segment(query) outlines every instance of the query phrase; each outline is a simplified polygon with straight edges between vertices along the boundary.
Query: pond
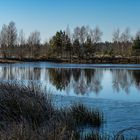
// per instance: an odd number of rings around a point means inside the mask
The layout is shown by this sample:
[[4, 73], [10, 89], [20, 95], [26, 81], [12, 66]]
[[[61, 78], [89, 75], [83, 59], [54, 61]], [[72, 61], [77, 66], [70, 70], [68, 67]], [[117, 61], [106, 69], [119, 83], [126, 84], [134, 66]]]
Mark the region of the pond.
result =
[[98, 108], [103, 111], [105, 118], [105, 124], [102, 130], [108, 133], [114, 133], [120, 130], [131, 127], [139, 127], [140, 123], [140, 65], [103, 65], [69, 64], [60, 64], [44, 62], [40, 62], [36, 63], [32, 62], [31, 63], [11, 64], [0, 64], [0, 81], [16, 81], [27, 84], [31, 82], [34, 82], [41, 85], [45, 89], [51, 93], [56, 95], [55, 101], [58, 106], [68, 106], [74, 102], [81, 102], [85, 104], [90, 107]]

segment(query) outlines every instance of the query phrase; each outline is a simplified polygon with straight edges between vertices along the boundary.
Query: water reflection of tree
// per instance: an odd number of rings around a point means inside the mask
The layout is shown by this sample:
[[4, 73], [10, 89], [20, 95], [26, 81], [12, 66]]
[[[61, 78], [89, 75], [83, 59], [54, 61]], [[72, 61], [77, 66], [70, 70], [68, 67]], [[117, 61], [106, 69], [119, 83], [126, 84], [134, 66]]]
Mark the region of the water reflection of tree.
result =
[[131, 92], [130, 91], [130, 87], [131, 87], [133, 83], [132, 72], [129, 70], [122, 69], [124, 70], [120, 69], [116, 69], [118, 70], [113, 69], [112, 71], [111, 69], [112, 75], [112, 82], [114, 91], [118, 92], [119, 94], [120, 90], [123, 90], [127, 93]]
[[73, 86], [75, 94], [79, 95], [83, 95], [87, 94], [88, 90], [88, 88], [85, 77], [84, 73], [85, 75], [84, 70], [81, 70], [81, 73], [79, 79], [76, 79], [78, 80], [74, 82]]
[[41, 69], [39, 68], [34, 68], [33, 71], [34, 76], [33, 77], [34, 80], [40, 80], [41, 74]]
[[84, 95], [94, 93], [98, 94], [101, 90], [102, 88], [101, 83], [103, 75], [103, 70], [85, 69], [50, 69], [48, 70], [49, 72], [50, 82], [51, 82], [53, 86], [55, 86], [57, 90], [67, 90], [71, 91], [73, 88], [74, 93], [78, 95]]
[[65, 90], [65, 89], [68, 85], [70, 82], [71, 73], [70, 69], [49, 69], [48, 72], [49, 70], [49, 75], [50, 81], [57, 89], [58, 90]]
[[133, 70], [132, 72], [135, 84], [138, 89], [140, 89], [140, 70]]
[[[14, 80], [25, 81], [23, 80], [30, 81], [35, 80], [35, 81], [44, 83], [48, 82], [47, 84], [51, 83], [58, 90], [70, 93], [71, 91], [79, 95], [98, 94], [102, 91], [102, 86], [103, 72], [105, 72], [105, 69], [59, 69], [61, 68], [55, 69], [49, 69], [43, 68], [45, 69], [33, 67], [15, 67], [9, 66], [7, 67], [1, 67], [0, 70], [0, 79], [3, 80]], [[140, 70], [136, 70], [118, 69], [112, 69], [114, 70], [110, 70], [112, 78], [112, 86], [114, 90], [115, 91], [119, 92], [123, 90], [127, 93], [131, 92], [130, 91], [130, 87], [134, 86], [135, 85], [140, 91]]]
[[32, 67], [27, 68], [21, 67], [22, 68], [18, 67], [2, 67], [0, 70], [0, 79], [3, 80], [8, 80], [6, 81], [11, 80], [9, 81], [14, 80], [32, 80], [30, 81], [34, 80], [38, 80], [39, 82], [41, 74], [41, 69], [39, 68], [30, 68]]
[[16, 73], [15, 73], [13, 68], [11, 67], [2, 67], [0, 74], [1, 80], [14, 80], [15, 78]]
[[55, 86], [57, 90], [61, 90], [69, 91], [74, 90], [75, 94], [86, 95], [84, 94], [89, 94], [95, 92], [95, 93], [99, 93], [102, 88], [101, 84], [101, 80], [102, 74], [101, 70], [87, 69], [43, 69], [35, 67], [14, 67], [10, 66], [12, 67], [1, 67], [0, 72], [0, 79], [3, 80], [11, 80], [26, 81], [38, 81], [38, 83], [42, 82], [46, 83], [47, 79], [54, 86]]
[[95, 69], [97, 70], [94, 70], [94, 75], [91, 76], [91, 81], [89, 85], [89, 92], [93, 92], [97, 94], [99, 94], [101, 92], [102, 88], [101, 81], [102, 83], [103, 74], [103, 70], [99, 69]]
[[[79, 77], [75, 83], [74, 90], [76, 94], [84, 95], [89, 93], [89, 88], [92, 78], [94, 75], [95, 70], [91, 69], [86, 69], [84, 70], [80, 70], [80, 75], [78, 75]], [[75, 74], [75, 69], [74, 72]]]
[[81, 69], [72, 69], [72, 71], [73, 79], [77, 82], [78, 82], [81, 75]]
[[92, 82], [92, 76], [93, 78], [95, 74], [95, 70], [93, 69], [85, 69], [84, 72], [86, 80], [88, 85]]

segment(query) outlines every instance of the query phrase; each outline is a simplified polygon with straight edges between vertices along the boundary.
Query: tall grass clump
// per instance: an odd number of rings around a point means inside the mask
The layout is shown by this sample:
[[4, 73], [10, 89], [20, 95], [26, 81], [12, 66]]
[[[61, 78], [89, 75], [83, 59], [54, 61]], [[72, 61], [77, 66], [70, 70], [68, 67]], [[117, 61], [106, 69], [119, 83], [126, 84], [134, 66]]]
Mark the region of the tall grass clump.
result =
[[71, 106], [70, 111], [71, 116], [73, 116], [73, 117], [76, 122], [76, 124], [78, 124], [82, 126], [86, 126], [87, 124], [87, 126], [96, 127], [101, 127], [101, 126], [103, 123], [103, 115], [99, 110], [95, 109], [88, 108], [86, 107], [82, 104], [75, 104]]
[[44, 94], [40, 92], [39, 88], [35, 88], [33, 85], [29, 86], [14, 84], [6, 83], [0, 83], [0, 121], [3, 122], [9, 123], [14, 122], [18, 123], [26, 121], [28, 123], [34, 127], [42, 126], [41, 125], [45, 123], [43, 122], [49, 120], [52, 116], [54, 112], [54, 109], [50, 98]]

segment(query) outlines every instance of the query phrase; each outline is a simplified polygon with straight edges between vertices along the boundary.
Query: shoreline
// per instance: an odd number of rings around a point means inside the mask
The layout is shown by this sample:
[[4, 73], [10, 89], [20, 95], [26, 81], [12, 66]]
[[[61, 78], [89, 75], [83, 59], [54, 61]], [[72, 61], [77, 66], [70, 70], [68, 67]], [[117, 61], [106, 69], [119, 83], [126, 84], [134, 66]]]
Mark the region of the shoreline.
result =
[[59, 58], [36, 58], [38, 59], [30, 58], [20, 58], [22, 59], [16, 58], [8, 58], [4, 59], [0, 58], [0, 63], [15, 63], [30, 62], [50, 62], [59, 63], [74, 64], [140, 64], [140, 57], [93, 57], [95, 58], [87, 59], [69, 59], [61, 58], [63, 59]]

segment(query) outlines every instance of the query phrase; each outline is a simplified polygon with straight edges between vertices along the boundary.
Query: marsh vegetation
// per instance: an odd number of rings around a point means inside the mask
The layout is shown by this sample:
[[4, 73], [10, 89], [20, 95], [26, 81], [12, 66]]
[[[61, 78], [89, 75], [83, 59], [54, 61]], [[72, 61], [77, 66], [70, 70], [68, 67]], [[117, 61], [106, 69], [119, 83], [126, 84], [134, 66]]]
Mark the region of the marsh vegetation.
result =
[[[74, 104], [69, 107], [65, 108], [59, 107], [54, 106], [53, 101], [53, 97], [49, 94], [45, 94], [41, 91], [39, 87], [32, 84], [30, 86], [20, 85], [17, 83], [11, 83], [8, 82], [4, 83], [0, 83], [0, 139], [5, 140], [13, 140], [17, 139], [24, 140], [66, 140], [64, 139], [71, 140], [79, 140], [77, 139], [86, 140], [124, 140], [125, 138], [122, 133], [119, 133], [114, 137], [103, 134], [100, 132], [100, 128], [103, 126], [104, 120], [103, 113], [97, 109], [93, 109], [88, 108], [82, 104]], [[90, 131], [85, 132], [88, 127]], [[138, 138], [135, 136], [134, 140]]]

